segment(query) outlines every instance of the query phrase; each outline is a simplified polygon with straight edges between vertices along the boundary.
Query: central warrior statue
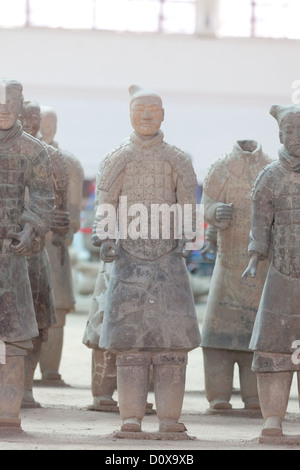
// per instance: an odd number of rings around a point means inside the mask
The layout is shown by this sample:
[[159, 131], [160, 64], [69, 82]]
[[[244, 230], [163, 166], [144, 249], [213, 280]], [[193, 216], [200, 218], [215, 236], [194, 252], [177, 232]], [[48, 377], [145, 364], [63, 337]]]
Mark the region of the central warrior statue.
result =
[[102, 166], [98, 180], [98, 209], [96, 213], [93, 234], [93, 243], [100, 247], [100, 255], [104, 262], [114, 261], [108, 288], [99, 346], [116, 354], [119, 408], [123, 422], [121, 430], [139, 432], [146, 408], [150, 366], [153, 365], [153, 377], [156, 406], [160, 432], [182, 432], [186, 429], [183, 423], [179, 423], [184, 395], [187, 353], [200, 345], [200, 336], [193, 298], [182, 250], [182, 240], [177, 240], [175, 223], [171, 224], [170, 237], [154, 239], [144, 238], [128, 237], [120, 240], [118, 244], [112, 235], [110, 239], [102, 240], [99, 228], [105, 217], [105, 207], [109, 204], [116, 209], [120, 208], [119, 201], [120, 196], [127, 198], [128, 211], [127, 232], [135, 221], [131, 217], [135, 208], [147, 208], [150, 215], [150, 205], [166, 205], [170, 208], [174, 203], [181, 207], [186, 203], [196, 208], [196, 196], [197, 180], [190, 158], [179, 149], [164, 142], [160, 127], [165, 115], [161, 98], [154, 92], [132, 85], [130, 89], [130, 116], [134, 131], [128, 140], [106, 157]]

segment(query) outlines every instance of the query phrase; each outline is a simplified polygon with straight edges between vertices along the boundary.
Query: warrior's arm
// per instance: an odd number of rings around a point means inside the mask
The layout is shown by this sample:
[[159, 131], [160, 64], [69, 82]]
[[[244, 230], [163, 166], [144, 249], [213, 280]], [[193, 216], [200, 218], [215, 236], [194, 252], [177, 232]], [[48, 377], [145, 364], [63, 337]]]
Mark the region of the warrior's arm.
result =
[[55, 208], [55, 200], [52, 181], [52, 168], [50, 158], [44, 149], [32, 157], [25, 174], [25, 182], [28, 192], [28, 198], [23, 212], [19, 220], [21, 231], [17, 233], [11, 232], [7, 236], [13, 240], [11, 247], [16, 254], [23, 256], [30, 256], [41, 251], [44, 245], [44, 237], [51, 227]]
[[233, 208], [233, 204], [227, 204], [221, 201], [216, 201], [207, 195], [207, 194], [204, 190], [201, 201], [204, 207], [205, 220], [210, 224], [217, 228], [222, 230], [227, 228], [230, 222], [232, 216]]
[[43, 236], [51, 229], [55, 207], [55, 200], [52, 179], [52, 167], [50, 159], [46, 151], [42, 149], [39, 154], [32, 158], [28, 173], [26, 177], [26, 185], [28, 186], [29, 194], [29, 200], [25, 207], [19, 222], [23, 228], [27, 222], [32, 227], [39, 236]]
[[269, 254], [272, 229], [274, 218], [273, 197], [272, 184], [265, 184], [264, 178], [261, 179], [254, 186], [251, 197], [252, 201], [251, 227], [250, 236], [250, 242], [248, 246], [248, 252], [251, 257], [248, 266], [241, 277], [246, 278], [250, 275], [252, 278], [256, 277], [257, 270], [259, 261], [267, 258]]
[[115, 243], [116, 242], [117, 228], [117, 214], [123, 179], [123, 173], [122, 169], [117, 175], [111, 175], [112, 169], [108, 171], [103, 170], [105, 160], [100, 166], [97, 176], [95, 194], [95, 214], [92, 235], [92, 242], [94, 246], [100, 246], [100, 257], [105, 262], [113, 262], [117, 255], [118, 249]]
[[78, 231], [80, 227], [80, 219], [82, 200], [83, 183], [84, 179], [84, 173], [83, 168], [79, 161], [72, 155], [67, 155], [63, 154], [65, 159], [68, 170], [69, 175], [68, 196], [68, 208], [70, 215], [70, 226], [69, 231], [66, 237], [66, 242], [69, 246], [72, 242], [74, 233]]

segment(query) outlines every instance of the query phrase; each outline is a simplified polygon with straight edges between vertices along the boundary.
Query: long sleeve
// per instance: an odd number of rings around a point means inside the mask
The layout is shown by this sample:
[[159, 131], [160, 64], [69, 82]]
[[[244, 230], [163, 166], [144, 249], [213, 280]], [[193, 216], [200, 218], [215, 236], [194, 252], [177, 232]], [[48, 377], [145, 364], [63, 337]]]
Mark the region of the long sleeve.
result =
[[208, 173], [204, 181], [202, 197], [201, 202], [204, 206], [204, 213], [205, 221], [218, 229], [225, 230], [228, 226], [231, 220], [216, 220], [216, 213], [218, 206], [232, 201], [227, 201], [225, 191], [227, 182], [230, 177], [226, 165], [226, 158], [225, 160], [221, 158], [214, 163], [210, 168]]
[[43, 236], [50, 230], [52, 223], [55, 206], [55, 200], [52, 179], [52, 169], [51, 162], [46, 150], [41, 149], [39, 153], [32, 157], [31, 157], [28, 168], [26, 182], [29, 192], [29, 200], [21, 216], [20, 221], [21, 224], [29, 223], [36, 231], [38, 235]]
[[181, 212], [183, 217], [182, 222], [182, 227], [178, 227], [178, 235], [183, 234], [184, 238], [189, 241], [194, 241], [197, 227], [197, 219], [196, 221], [197, 213], [197, 180], [191, 160], [188, 156], [181, 152], [180, 157], [180, 163], [176, 164], [178, 165], [177, 170], [179, 175], [177, 181], [177, 185], [176, 196], [177, 202], [181, 207]]
[[250, 242], [248, 248], [249, 255], [257, 253], [260, 259], [262, 260], [267, 258], [269, 254], [272, 229], [274, 219], [273, 198], [273, 186], [271, 178], [265, 170], [262, 170], [255, 181], [251, 197], [252, 201], [251, 229], [250, 234]]
[[68, 196], [68, 208], [70, 215], [70, 224], [74, 234], [78, 231], [80, 227], [80, 218], [82, 202], [82, 198], [84, 175], [84, 171], [82, 166], [78, 159], [64, 151], [61, 151], [62, 154], [65, 160], [68, 170], [69, 175]]
[[117, 232], [117, 211], [119, 203], [119, 198], [121, 191], [123, 176], [122, 171], [112, 182], [108, 188], [105, 183], [107, 180], [107, 174], [102, 171], [102, 164], [101, 164], [97, 175], [95, 193], [95, 213], [92, 236], [92, 241], [95, 246], [100, 246], [102, 242], [108, 239], [111, 240], [116, 240]]
[[217, 220], [216, 217], [216, 211], [218, 207], [219, 206], [223, 204], [223, 202], [221, 201], [216, 201], [211, 198], [203, 191], [201, 202], [204, 206], [204, 213], [205, 221], [216, 228], [216, 229], [220, 229], [222, 230], [227, 228], [230, 222], [230, 220]]

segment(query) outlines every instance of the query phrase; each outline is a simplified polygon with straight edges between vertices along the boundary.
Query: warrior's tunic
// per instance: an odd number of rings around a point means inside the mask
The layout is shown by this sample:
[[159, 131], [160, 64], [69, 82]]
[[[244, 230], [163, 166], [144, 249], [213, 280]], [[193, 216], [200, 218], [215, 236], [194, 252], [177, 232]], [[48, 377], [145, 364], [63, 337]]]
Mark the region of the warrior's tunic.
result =
[[[249, 288], [241, 277], [249, 258], [247, 251], [251, 221], [251, 191], [255, 179], [260, 170], [272, 160], [262, 151], [261, 145], [254, 141], [237, 141], [234, 146], [232, 152], [218, 160], [212, 166], [204, 182], [202, 202], [205, 208], [205, 220], [218, 230], [217, 242], [218, 246], [217, 258], [213, 273], [202, 330], [202, 347], [242, 351], [249, 351], [249, 344], [256, 314], [268, 266], [268, 261], [262, 262], [255, 287]], [[230, 222], [216, 220], [216, 210], [219, 205], [233, 203], [233, 215]]]
[[[12, 240], [8, 238], [9, 232], [20, 232], [25, 223], [29, 223], [40, 237], [44, 237], [51, 226], [54, 208], [54, 200], [51, 163], [46, 151], [42, 144], [27, 134], [22, 132], [21, 124], [17, 122], [9, 131], [0, 131], [0, 274], [0, 340], [10, 343], [16, 343], [30, 340], [38, 335], [38, 331], [26, 261], [26, 257], [15, 254], [11, 249]], [[25, 205], [25, 188], [29, 187], [29, 202]]]
[[[171, 223], [170, 239], [151, 239], [149, 227], [149, 239], [133, 239], [129, 237], [119, 241], [120, 253], [113, 264], [107, 294], [99, 346], [104, 349], [117, 350], [150, 350], [154, 351], [175, 350], [190, 350], [199, 346], [200, 336], [193, 298], [184, 259], [178, 252], [178, 240], [175, 235], [176, 225]], [[181, 205], [188, 204], [195, 206], [197, 181], [190, 159], [179, 149], [169, 145], [163, 141], [163, 134], [161, 130], [156, 136], [143, 140], [134, 132], [129, 139], [107, 157], [102, 167], [98, 183], [99, 205], [106, 203], [113, 204], [117, 209], [120, 196], [126, 196], [129, 214], [133, 204], [141, 204], [148, 209], [149, 218], [153, 204]], [[103, 216], [98, 214], [95, 219], [95, 234], [97, 225]]]

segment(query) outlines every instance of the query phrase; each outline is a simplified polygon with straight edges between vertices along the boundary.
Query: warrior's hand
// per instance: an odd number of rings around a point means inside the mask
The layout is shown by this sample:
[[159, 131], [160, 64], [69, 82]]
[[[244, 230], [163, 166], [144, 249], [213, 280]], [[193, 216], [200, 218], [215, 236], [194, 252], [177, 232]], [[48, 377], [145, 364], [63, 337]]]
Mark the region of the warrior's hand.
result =
[[228, 204], [219, 204], [216, 210], [216, 220], [219, 221], [225, 220], [229, 220], [232, 218], [233, 210], [233, 204], [232, 203]]
[[242, 277], [244, 280], [247, 286], [251, 287], [255, 287], [255, 284], [251, 283], [248, 282], [248, 277], [255, 278], [256, 276], [259, 259], [259, 255], [257, 254], [253, 254], [249, 262], [248, 266], [242, 275]]
[[32, 252], [31, 248], [36, 236], [35, 229], [28, 223], [26, 223], [22, 231], [18, 232], [12, 232], [8, 233], [7, 238], [12, 239], [11, 248], [13, 252], [21, 256], [31, 256]]
[[100, 258], [106, 263], [110, 263], [114, 261], [119, 254], [119, 249], [115, 243], [116, 242], [110, 241], [105, 241], [101, 243], [100, 254]]

